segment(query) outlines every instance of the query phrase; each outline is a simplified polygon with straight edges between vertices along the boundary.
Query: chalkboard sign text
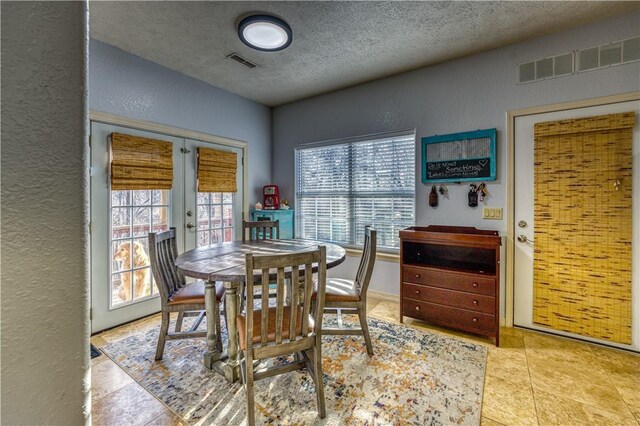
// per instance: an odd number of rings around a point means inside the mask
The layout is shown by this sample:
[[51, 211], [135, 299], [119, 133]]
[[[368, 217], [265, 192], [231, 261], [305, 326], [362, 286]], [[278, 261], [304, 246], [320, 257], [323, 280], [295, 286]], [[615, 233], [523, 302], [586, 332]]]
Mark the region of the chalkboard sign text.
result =
[[489, 178], [491, 175], [490, 158], [483, 159], [474, 159], [447, 161], [427, 163], [427, 179], [441, 179], [445, 178], [450, 179], [483, 178]]
[[422, 180], [424, 184], [443, 182], [481, 181], [496, 180], [496, 129], [487, 129], [446, 135], [439, 135], [422, 138]]

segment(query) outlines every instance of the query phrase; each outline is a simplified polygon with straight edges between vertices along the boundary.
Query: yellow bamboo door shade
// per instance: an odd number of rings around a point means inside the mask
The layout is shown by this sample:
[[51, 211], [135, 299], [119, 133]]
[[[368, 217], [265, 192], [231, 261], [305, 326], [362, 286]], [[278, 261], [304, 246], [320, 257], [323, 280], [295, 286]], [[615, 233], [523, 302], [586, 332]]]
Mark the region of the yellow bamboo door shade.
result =
[[534, 127], [534, 218], [535, 224], [533, 322], [555, 329], [623, 344], [631, 344], [632, 304], [632, 131], [636, 115], [631, 112], [577, 119], [538, 123]]
[[111, 173], [110, 177], [112, 190], [172, 189], [173, 181], [173, 147], [171, 142], [135, 136], [118, 133], [112, 133], [110, 137]]
[[236, 174], [237, 172], [237, 154], [232, 152], [222, 151], [210, 148], [198, 147], [197, 172], [197, 177], [198, 181], [197, 188], [198, 192], [237, 192]]

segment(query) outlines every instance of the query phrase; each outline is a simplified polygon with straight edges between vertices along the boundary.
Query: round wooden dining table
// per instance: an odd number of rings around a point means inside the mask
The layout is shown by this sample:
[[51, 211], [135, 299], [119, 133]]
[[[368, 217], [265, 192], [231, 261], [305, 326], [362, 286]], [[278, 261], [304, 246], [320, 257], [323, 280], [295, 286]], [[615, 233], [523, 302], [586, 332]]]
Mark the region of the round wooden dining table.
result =
[[[216, 244], [189, 250], [178, 256], [176, 263], [178, 271], [188, 277], [205, 280], [205, 298], [207, 325], [207, 350], [204, 355], [205, 367], [223, 374], [228, 381], [235, 382], [239, 377], [238, 341], [236, 320], [241, 304], [241, 287], [245, 281], [245, 259], [247, 252], [257, 256], [266, 255], [286, 254], [317, 249], [321, 245], [326, 246], [327, 270], [344, 262], [346, 255], [345, 249], [336, 244], [304, 239], [275, 239], [273, 240], [235, 241]], [[225, 289], [225, 311], [228, 336], [226, 353], [221, 352], [215, 328], [216, 303], [215, 294], [215, 284], [218, 280], [223, 282]], [[260, 271], [256, 271], [256, 278], [260, 278]]]

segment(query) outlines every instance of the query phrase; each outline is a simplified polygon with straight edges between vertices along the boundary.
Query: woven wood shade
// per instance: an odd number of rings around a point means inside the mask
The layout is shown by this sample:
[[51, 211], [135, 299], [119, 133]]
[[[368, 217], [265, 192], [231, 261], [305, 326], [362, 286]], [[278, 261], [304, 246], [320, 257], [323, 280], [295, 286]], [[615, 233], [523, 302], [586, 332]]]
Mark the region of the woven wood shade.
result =
[[632, 112], [579, 119], [539, 123], [534, 126], [534, 218], [535, 226], [533, 319], [535, 323], [564, 331], [619, 343], [631, 344], [632, 216], [632, 133], [635, 117]]
[[111, 133], [111, 190], [120, 190], [165, 189], [171, 189], [173, 181], [173, 148], [171, 142], [140, 137], [117, 133]]
[[217, 150], [209, 148], [199, 147], [198, 150], [197, 175], [198, 181], [198, 192], [237, 192], [236, 178], [237, 168], [237, 154], [235, 153]]

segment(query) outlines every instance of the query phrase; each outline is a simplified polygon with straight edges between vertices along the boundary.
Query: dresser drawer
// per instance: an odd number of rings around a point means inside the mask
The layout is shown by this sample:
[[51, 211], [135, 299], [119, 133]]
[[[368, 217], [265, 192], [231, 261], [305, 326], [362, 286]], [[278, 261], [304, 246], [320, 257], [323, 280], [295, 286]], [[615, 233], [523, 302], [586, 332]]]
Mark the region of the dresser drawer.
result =
[[495, 296], [496, 288], [496, 283], [495, 279], [477, 275], [469, 274], [464, 274], [455, 272], [434, 270], [433, 269], [407, 266], [403, 266], [403, 282], [425, 285], [460, 291], [486, 295]]
[[448, 326], [452, 326], [475, 332], [475, 330], [494, 333], [496, 326], [496, 320], [495, 316], [477, 312], [426, 302], [417, 301], [405, 298], [402, 302], [403, 310], [403, 315], [410, 317], [427, 320], [431, 322]]
[[419, 285], [407, 283], [403, 283], [403, 296], [407, 298], [460, 308], [494, 315], [496, 309], [495, 298], [489, 296], [471, 293], [467, 293], [434, 287]]

